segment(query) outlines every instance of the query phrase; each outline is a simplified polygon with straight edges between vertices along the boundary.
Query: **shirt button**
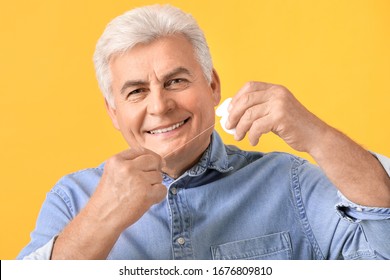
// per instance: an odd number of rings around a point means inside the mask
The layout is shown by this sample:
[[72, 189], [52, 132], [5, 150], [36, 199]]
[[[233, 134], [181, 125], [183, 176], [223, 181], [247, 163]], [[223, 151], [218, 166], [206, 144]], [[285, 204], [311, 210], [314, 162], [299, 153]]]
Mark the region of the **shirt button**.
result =
[[179, 237], [176, 241], [178, 244], [183, 245], [185, 244], [185, 239], [183, 237]]
[[177, 193], [177, 189], [174, 187], [173, 186], [170, 190], [170, 192], [174, 195], [178, 194]]
[[364, 210], [360, 207], [358, 207], [356, 209], [358, 212], [362, 212]]

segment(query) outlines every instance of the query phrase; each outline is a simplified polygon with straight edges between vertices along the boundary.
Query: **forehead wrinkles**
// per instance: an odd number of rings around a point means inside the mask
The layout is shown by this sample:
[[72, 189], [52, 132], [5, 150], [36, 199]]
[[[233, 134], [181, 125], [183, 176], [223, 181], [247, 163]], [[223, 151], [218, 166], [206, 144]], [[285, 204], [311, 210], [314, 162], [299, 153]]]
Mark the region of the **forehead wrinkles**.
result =
[[199, 63], [195, 56], [193, 48], [186, 38], [183, 38], [179, 36], [174, 36], [170, 37], [162, 38], [147, 44], [140, 44], [125, 52], [115, 54], [111, 57], [110, 62], [111, 74], [115, 68], [115, 75], [111, 78], [122, 84], [129, 79], [147, 82], [154, 81], [163, 82], [167, 75], [175, 69], [178, 68], [184, 68], [191, 69], [194, 75], [198, 65], [193, 65]]

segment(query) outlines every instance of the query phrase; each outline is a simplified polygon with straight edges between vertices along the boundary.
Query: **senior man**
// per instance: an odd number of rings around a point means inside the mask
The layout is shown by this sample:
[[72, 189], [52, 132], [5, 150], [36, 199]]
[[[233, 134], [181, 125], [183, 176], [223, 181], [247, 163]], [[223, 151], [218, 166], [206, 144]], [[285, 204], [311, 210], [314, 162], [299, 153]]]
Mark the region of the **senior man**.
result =
[[382, 156], [369, 153], [340, 132], [326, 124], [303, 107], [285, 87], [261, 82], [249, 82], [235, 95], [229, 108], [228, 128], [236, 128], [235, 139], [239, 141], [247, 134], [252, 145], [256, 145], [261, 135], [268, 132], [275, 133], [296, 150], [309, 153], [320, 167], [290, 154], [252, 152], [225, 145], [213, 128], [215, 120], [215, 107], [220, 101], [220, 81], [213, 65], [204, 35], [193, 18], [175, 7], [155, 5], [134, 9], [114, 19], [106, 28], [97, 44], [94, 59], [98, 82], [105, 97], [108, 114], [131, 148], [111, 157], [103, 165], [64, 176], [48, 194], [40, 213], [30, 242], [17, 258], [31, 259], [341, 259], [390, 259], [390, 197], [389, 160]]

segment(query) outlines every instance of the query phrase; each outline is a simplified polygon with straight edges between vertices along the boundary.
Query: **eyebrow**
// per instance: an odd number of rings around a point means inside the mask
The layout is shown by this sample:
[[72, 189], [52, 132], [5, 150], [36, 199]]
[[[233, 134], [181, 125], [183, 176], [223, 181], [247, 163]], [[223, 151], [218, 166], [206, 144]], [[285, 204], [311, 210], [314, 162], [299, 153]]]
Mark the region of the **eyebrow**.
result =
[[148, 84], [148, 82], [141, 80], [127, 80], [123, 85], [120, 91], [120, 92], [122, 95], [125, 94], [126, 89], [130, 87], [144, 86]]
[[[177, 67], [163, 76], [162, 79], [164, 81], [168, 80], [179, 74], [184, 74], [188, 75], [192, 77], [193, 76], [189, 70], [187, 68], [183, 67]], [[124, 94], [127, 88], [131, 87], [144, 86], [149, 84], [149, 82], [144, 80], [127, 80], [123, 85], [121, 88], [120, 93], [123, 94]]]
[[163, 76], [163, 80], [165, 81], [170, 79], [179, 74], [184, 74], [188, 75], [192, 77], [193, 76], [192, 74], [187, 68], [183, 67], [177, 67]]

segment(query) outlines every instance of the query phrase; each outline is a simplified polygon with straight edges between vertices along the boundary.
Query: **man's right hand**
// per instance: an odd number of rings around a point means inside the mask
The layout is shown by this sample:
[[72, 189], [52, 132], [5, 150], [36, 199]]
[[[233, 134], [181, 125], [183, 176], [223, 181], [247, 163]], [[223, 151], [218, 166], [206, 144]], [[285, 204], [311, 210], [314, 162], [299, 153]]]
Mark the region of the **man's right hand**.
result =
[[106, 162], [103, 175], [94, 195], [92, 197], [89, 203], [97, 210], [97, 215], [105, 217], [113, 226], [121, 231], [137, 221], [152, 205], [158, 203], [163, 200], [166, 195], [167, 191], [166, 187], [162, 184], [162, 173], [161, 169], [163, 164], [162, 158], [157, 154], [149, 150], [142, 148], [126, 150], [112, 157]]
[[87, 204], [59, 235], [54, 245], [51, 259], [105, 259], [108, 255], [122, 231], [139, 220], [146, 211], [153, 205], [160, 202], [165, 198], [167, 191], [166, 187], [162, 184], [162, 178], [161, 169], [164, 161], [158, 154], [143, 148], [140, 147], [124, 151], [107, 160], [101, 180], [91, 198]]

